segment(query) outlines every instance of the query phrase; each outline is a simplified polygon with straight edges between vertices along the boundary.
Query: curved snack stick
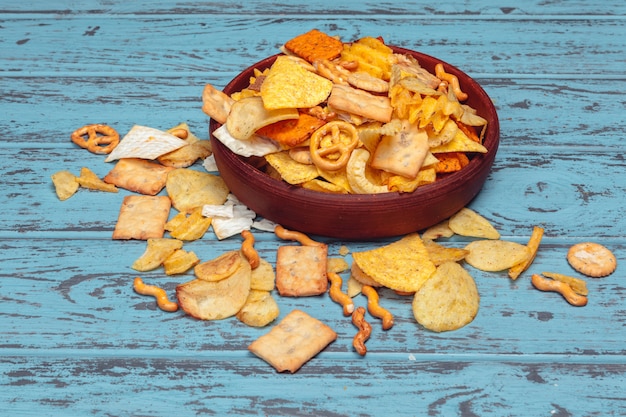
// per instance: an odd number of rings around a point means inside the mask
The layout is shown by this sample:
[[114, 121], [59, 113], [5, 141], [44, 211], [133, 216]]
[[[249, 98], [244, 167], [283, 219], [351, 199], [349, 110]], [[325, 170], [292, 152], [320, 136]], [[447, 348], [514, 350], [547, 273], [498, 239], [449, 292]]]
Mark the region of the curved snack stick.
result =
[[178, 310], [178, 304], [174, 302], [169, 301], [166, 292], [161, 288], [151, 285], [147, 285], [143, 282], [141, 278], [137, 277], [134, 280], [134, 290], [138, 293], [144, 295], [150, 295], [156, 298], [157, 304], [161, 310], [169, 312], [174, 312]]
[[252, 233], [248, 230], [245, 230], [240, 233], [244, 239], [242, 243], [241, 248], [243, 254], [249, 262], [251, 268], [255, 269], [259, 266], [260, 262], [260, 258], [257, 252], [254, 247], [255, 239]]
[[532, 274], [531, 281], [534, 287], [542, 291], [550, 291], [560, 293], [566, 300], [570, 304], [574, 306], [585, 306], [587, 303], [587, 297], [576, 293], [569, 285], [564, 282], [546, 278], [538, 274]]
[[365, 320], [364, 316], [366, 311], [364, 307], [358, 307], [352, 314], [352, 322], [359, 330], [353, 339], [353, 345], [355, 349], [359, 354], [363, 356], [366, 354], [367, 350], [365, 343], [369, 338], [371, 334], [372, 329], [370, 324]]
[[447, 73], [444, 69], [443, 64], [439, 63], [435, 67], [435, 73], [436, 77], [449, 83], [452, 88], [455, 95], [459, 101], [463, 101], [467, 99], [468, 95], [461, 90], [460, 85], [458, 79], [455, 75]]
[[304, 246], [325, 246], [325, 243], [318, 242], [313, 240], [303, 233], [286, 229], [278, 224], [275, 228], [275, 232], [276, 236], [284, 240], [288, 240], [297, 241]]
[[393, 316], [390, 312], [379, 305], [379, 297], [377, 291], [372, 287], [365, 284], [362, 288], [362, 292], [368, 299], [368, 310], [371, 315], [378, 318], [382, 319], [382, 326], [383, 330], [387, 330], [391, 328], [394, 324], [394, 320]]
[[354, 309], [354, 304], [352, 298], [345, 293], [341, 291], [342, 282], [342, 278], [336, 273], [332, 272], [328, 272], [327, 277], [331, 284], [329, 291], [330, 298], [334, 301], [338, 303], [343, 306], [343, 315], [348, 316], [353, 313]]

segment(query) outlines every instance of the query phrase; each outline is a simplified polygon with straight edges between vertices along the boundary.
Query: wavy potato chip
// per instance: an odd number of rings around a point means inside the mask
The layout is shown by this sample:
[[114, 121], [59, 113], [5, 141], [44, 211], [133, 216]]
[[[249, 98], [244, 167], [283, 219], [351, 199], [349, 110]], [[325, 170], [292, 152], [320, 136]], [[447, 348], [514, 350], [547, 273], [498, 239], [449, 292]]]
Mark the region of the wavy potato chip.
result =
[[177, 239], [185, 241], [193, 241], [202, 238], [211, 225], [212, 221], [211, 217], [205, 217], [202, 213], [202, 207], [197, 207], [182, 221], [176, 216], [172, 220], [176, 219], [180, 222], [170, 231], [171, 236]]
[[476, 212], [468, 208], [463, 208], [448, 219], [448, 225], [451, 230], [458, 235], [489, 239], [500, 239], [500, 234], [488, 220]]
[[438, 266], [446, 262], [459, 262], [463, 260], [469, 252], [465, 249], [452, 247], [447, 247], [439, 244], [431, 240], [424, 240], [424, 244], [430, 258], [433, 263]]
[[432, 331], [440, 332], [456, 330], [472, 322], [479, 311], [480, 297], [474, 280], [468, 272], [456, 262], [446, 262], [438, 266], [433, 276], [420, 287], [415, 293], [412, 304], [413, 315], [419, 324]]
[[437, 268], [430, 259], [427, 249], [418, 234], [412, 233], [393, 243], [369, 251], [355, 252], [352, 255], [355, 262], [361, 270], [379, 284], [394, 290], [405, 292], [413, 292], [418, 290], [431, 276]]
[[243, 260], [242, 256], [239, 251], [229, 251], [211, 260], [199, 264], [194, 268], [194, 272], [197, 278], [200, 279], [213, 282], [222, 280], [230, 276], [238, 270]]
[[236, 314], [236, 318], [246, 325], [254, 327], [262, 327], [266, 326], [275, 320], [279, 316], [280, 312], [279, 306], [269, 291], [255, 290], [251, 290], [244, 305]]
[[166, 182], [166, 190], [168, 195], [172, 201], [172, 205], [180, 212], [191, 213], [194, 209], [207, 205], [222, 205], [226, 200], [230, 191], [222, 178], [219, 176], [186, 168], [178, 168], [169, 172]]
[[510, 241], [500, 240], [479, 240], [468, 243], [465, 248], [469, 253], [465, 257], [465, 261], [470, 265], [482, 271], [495, 272], [507, 269], [527, 259], [531, 254], [529, 248], [525, 245]]
[[261, 258], [260, 262], [258, 267], [252, 270], [251, 278], [251, 282], [250, 286], [252, 290], [267, 291], [272, 291], [275, 287], [275, 272], [273, 266], [267, 261]]
[[235, 272], [226, 278], [218, 281], [209, 281], [197, 278], [176, 287], [176, 294], [180, 307], [189, 315], [200, 320], [218, 320], [234, 316], [238, 313], [245, 304], [250, 292], [251, 269], [248, 262], [241, 262]]
[[177, 250], [181, 249], [183, 245], [183, 242], [177, 239], [163, 238], [151, 238], [147, 240], [147, 246], [145, 252], [130, 266], [135, 270], [143, 272], [152, 270], [162, 265], [165, 260]]
[[163, 265], [166, 275], [175, 275], [184, 273], [198, 264], [201, 261], [193, 251], [188, 251], [181, 249], [177, 249], [169, 256], [163, 261]]

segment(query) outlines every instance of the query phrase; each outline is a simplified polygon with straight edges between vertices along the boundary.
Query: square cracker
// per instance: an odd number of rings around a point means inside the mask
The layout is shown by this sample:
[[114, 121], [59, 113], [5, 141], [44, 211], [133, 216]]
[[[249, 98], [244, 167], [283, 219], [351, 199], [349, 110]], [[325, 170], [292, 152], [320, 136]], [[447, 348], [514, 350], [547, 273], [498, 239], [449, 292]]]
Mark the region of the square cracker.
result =
[[171, 201], [169, 197], [165, 196], [155, 196], [131, 195], [124, 198], [113, 234], [113, 239], [123, 240], [128, 239], [146, 240], [150, 238], [160, 238], [164, 236], [165, 224], [168, 218], [171, 207]]
[[279, 372], [287, 371], [294, 373], [305, 363], [315, 356], [338, 337], [336, 332], [322, 322], [299, 310], [293, 310], [278, 324], [267, 333], [251, 343], [247, 348], [253, 353], [270, 364]]
[[338, 57], [343, 50], [343, 43], [338, 39], [330, 36], [316, 29], [312, 30], [291, 39], [285, 43], [285, 48], [291, 52], [305, 59], [312, 64], [315, 61], [324, 59], [331, 60]]
[[328, 287], [327, 268], [327, 246], [289, 246], [285, 245], [278, 248], [276, 262], [276, 288], [281, 296], [310, 296], [319, 295], [325, 293]]
[[104, 177], [104, 181], [122, 188], [145, 195], [156, 195], [162, 190], [166, 183], [167, 175], [174, 168], [164, 166], [160, 164], [143, 159], [133, 158], [125, 158], [118, 161], [113, 169]]

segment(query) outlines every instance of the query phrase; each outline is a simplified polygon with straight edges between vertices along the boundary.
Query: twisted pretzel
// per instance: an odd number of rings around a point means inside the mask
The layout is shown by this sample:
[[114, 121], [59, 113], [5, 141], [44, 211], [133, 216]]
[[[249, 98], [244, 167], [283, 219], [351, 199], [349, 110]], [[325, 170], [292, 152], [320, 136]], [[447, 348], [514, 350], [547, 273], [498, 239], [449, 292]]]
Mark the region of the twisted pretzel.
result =
[[347, 163], [353, 150], [359, 145], [359, 138], [357, 130], [352, 124], [340, 120], [336, 120], [327, 123], [312, 134], [310, 140], [310, 148], [311, 158], [313, 162], [318, 168], [328, 171], [336, 171], [344, 167]]
[[116, 130], [106, 125], [98, 124], [90, 124], [82, 127], [74, 131], [71, 135], [72, 142], [83, 148], [88, 150], [93, 153], [100, 154], [109, 154], [119, 143], [120, 138]]

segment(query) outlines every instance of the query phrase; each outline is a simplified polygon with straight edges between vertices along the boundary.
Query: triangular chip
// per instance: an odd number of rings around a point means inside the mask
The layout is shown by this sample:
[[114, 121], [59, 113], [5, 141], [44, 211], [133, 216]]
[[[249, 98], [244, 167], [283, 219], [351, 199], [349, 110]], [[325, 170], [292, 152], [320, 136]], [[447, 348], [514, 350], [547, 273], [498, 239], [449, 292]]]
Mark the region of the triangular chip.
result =
[[488, 151], [486, 147], [479, 143], [474, 141], [459, 129], [456, 132], [454, 138], [450, 141], [444, 144], [430, 149], [433, 154], [441, 153], [454, 152], [466, 152], [487, 153]]
[[311, 165], [303, 164], [292, 159], [287, 151], [283, 151], [266, 155], [265, 158], [270, 165], [279, 172], [283, 180], [290, 184], [295, 185], [304, 183], [318, 177], [318, 171], [316, 165]]
[[448, 225], [453, 232], [459, 235], [479, 238], [492, 239], [500, 239], [500, 234], [488, 220], [476, 212], [466, 207], [460, 210], [449, 219]]
[[271, 68], [261, 87], [261, 94], [265, 107], [269, 110], [291, 108], [308, 108], [316, 106], [326, 100], [332, 90], [333, 84], [330, 80], [306, 70], [286, 56], [279, 56], [274, 63]]
[[353, 259], [361, 270], [377, 282], [394, 290], [406, 292], [415, 292], [427, 281], [437, 269], [431, 260], [423, 242], [417, 233], [412, 233], [397, 241], [379, 248], [367, 251], [353, 253]]
[[110, 162], [118, 159], [127, 158], [155, 159], [160, 156], [173, 151], [187, 144], [187, 142], [169, 133], [150, 127], [135, 125], [131, 129], [124, 137], [119, 144], [106, 158], [104, 162]]

